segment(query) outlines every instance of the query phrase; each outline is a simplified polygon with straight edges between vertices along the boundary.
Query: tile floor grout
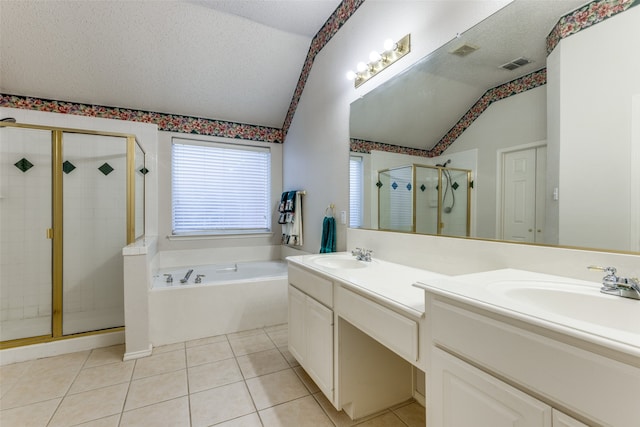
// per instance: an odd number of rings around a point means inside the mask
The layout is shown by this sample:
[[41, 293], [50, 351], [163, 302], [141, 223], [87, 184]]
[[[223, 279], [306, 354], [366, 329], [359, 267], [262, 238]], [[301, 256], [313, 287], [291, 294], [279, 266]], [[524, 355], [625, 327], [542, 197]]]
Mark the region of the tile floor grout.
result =
[[[299, 405], [310, 402], [321, 411], [314, 410], [329, 425], [335, 427], [344, 426], [335, 417], [341, 414], [334, 410], [335, 414], [330, 413], [320, 400], [325, 397], [317, 386], [312, 387], [313, 382], [290, 354], [287, 356], [286, 344], [272, 335], [287, 333], [286, 325], [267, 327], [220, 336], [182, 342], [154, 348], [151, 356], [133, 361], [127, 381], [113, 383], [89, 384], [87, 389], [82, 389], [83, 371], [88, 376], [101, 368], [108, 369], [119, 363], [124, 364], [121, 353], [117, 359], [108, 351], [122, 345], [87, 351], [82, 361], [74, 371], [73, 378], [62, 395], [44, 398], [23, 404], [16, 404], [0, 411], [0, 421], [11, 411], [18, 412], [32, 405], [41, 405], [59, 398], [58, 403], [45, 422], [37, 425], [52, 426], [58, 422], [56, 416], [62, 417], [66, 409], [65, 403], [70, 402], [68, 398], [85, 393], [103, 391], [107, 388], [127, 385], [120, 407], [119, 412], [104, 414], [88, 420], [76, 420], [64, 425], [111, 426], [115, 427], [127, 425], [126, 419], [152, 408], [156, 405], [178, 404], [186, 398], [187, 426], [199, 427], [193, 417], [197, 410], [193, 397], [226, 387], [241, 385], [244, 395], [250, 402], [251, 412], [246, 413], [242, 412], [212, 423], [208, 421], [202, 426], [225, 426], [251, 419], [258, 422], [254, 426], [267, 426], [269, 421], [265, 417], [267, 413], [285, 409], [292, 405]], [[149, 383], [158, 380], [161, 375], [174, 374], [183, 371], [186, 382], [185, 394], [165, 396], [155, 400], [133, 402], [141, 381]], [[284, 398], [278, 398], [274, 404], [269, 396], [265, 402], [269, 405], [261, 408], [265, 403], [256, 402], [257, 396], [248, 383], [259, 384], [261, 376], [284, 377], [290, 371], [289, 378], [293, 378], [301, 393]], [[197, 373], [203, 368], [233, 359], [236, 376], [229, 380], [207, 385], [201, 390], [196, 388], [192, 382]], [[371, 421], [388, 415], [393, 417], [394, 426], [402, 427], [424, 425], [408, 423], [395, 411], [415, 403], [410, 400], [354, 422], [349, 419], [345, 425], [352, 426], [365, 425]], [[167, 355], [180, 352], [184, 362], [179, 368], [161, 366], [160, 371], [147, 368], [146, 373], [143, 369], [144, 364], [152, 364], [153, 356]], [[230, 352], [212, 361], [206, 358], [199, 360], [193, 356], [199, 347], [209, 346], [225, 343]], [[264, 373], [250, 362], [258, 356], [266, 357], [270, 360], [281, 358], [280, 366], [268, 367]], [[24, 362], [28, 364], [19, 375], [23, 381], [39, 360], [45, 365], [48, 359], [54, 363], [69, 354]], [[0, 402], [17, 389], [21, 380], [15, 380], [8, 390], [3, 390]], [[104, 352], [106, 360], [102, 361], [96, 356], [97, 361], [90, 362], [92, 355]], [[239, 358], [247, 362], [252, 370], [241, 364]], [[268, 343], [263, 339], [264, 343], [259, 343], [258, 336], [268, 338]], [[254, 341], [258, 343], [252, 350], [250, 343]], [[273, 353], [274, 358], [269, 358], [269, 352]], [[70, 353], [76, 355], [84, 352]], [[172, 356], [162, 356], [167, 359]], [[284, 427], [288, 424], [278, 424]], [[293, 427], [299, 424], [289, 424]], [[329, 409], [333, 408], [329, 402]]]

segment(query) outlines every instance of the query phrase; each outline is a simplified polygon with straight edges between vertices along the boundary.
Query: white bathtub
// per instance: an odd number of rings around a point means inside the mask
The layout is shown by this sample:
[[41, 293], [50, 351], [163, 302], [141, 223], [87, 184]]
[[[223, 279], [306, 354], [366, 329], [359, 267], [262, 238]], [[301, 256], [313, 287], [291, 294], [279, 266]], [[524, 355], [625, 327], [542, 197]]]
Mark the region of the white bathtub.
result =
[[[161, 268], [154, 273], [149, 294], [149, 334], [152, 345], [157, 346], [235, 332], [283, 323], [287, 322], [287, 270], [286, 263], [281, 261], [264, 261], [266, 262], [230, 263], [205, 266], [192, 266], [165, 269]], [[187, 283], [179, 283], [189, 269], [194, 269]], [[204, 275], [200, 284], [194, 282], [198, 274]], [[172, 274], [173, 282], [167, 283], [165, 274]]]

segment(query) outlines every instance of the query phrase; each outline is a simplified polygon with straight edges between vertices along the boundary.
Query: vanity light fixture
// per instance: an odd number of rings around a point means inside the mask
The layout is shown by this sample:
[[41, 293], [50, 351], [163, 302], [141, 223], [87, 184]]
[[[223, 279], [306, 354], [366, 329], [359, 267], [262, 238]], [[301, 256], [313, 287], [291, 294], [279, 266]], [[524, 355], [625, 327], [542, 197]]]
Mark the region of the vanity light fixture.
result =
[[401, 58], [411, 51], [410, 41], [410, 34], [408, 34], [396, 42], [388, 38], [384, 43], [384, 51], [380, 53], [376, 51], [372, 51], [369, 56], [369, 63], [361, 62], [357, 64], [356, 71], [351, 71], [347, 72], [347, 78], [354, 81], [354, 87], [358, 87]]

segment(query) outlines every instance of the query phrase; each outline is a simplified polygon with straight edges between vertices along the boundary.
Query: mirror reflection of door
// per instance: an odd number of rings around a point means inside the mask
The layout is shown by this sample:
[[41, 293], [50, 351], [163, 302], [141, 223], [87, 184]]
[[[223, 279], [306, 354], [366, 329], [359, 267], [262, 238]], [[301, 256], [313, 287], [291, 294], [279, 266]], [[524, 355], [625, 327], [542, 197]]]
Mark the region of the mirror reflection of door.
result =
[[502, 214], [502, 223], [500, 229], [502, 239], [513, 241], [533, 243], [544, 243], [546, 171], [546, 146], [535, 147], [502, 153], [502, 176], [501, 180], [502, 194], [501, 206]]

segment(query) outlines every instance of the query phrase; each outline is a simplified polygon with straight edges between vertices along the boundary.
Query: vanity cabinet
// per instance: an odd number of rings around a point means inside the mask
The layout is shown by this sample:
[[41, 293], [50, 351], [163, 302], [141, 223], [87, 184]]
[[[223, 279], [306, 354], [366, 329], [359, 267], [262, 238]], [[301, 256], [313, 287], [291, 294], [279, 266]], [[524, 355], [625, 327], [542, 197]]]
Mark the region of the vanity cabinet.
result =
[[[438, 294], [431, 294], [427, 288], [426, 299], [427, 326], [425, 337], [428, 347], [427, 382], [428, 424], [434, 427], [479, 426], [531, 426], [582, 427], [589, 425], [636, 427], [640, 424], [640, 408], [634, 401], [640, 393], [640, 361], [592, 345], [499, 313]], [[571, 413], [582, 420], [587, 420], [585, 424], [558, 410]]]
[[[333, 364], [334, 354], [333, 337], [332, 282], [319, 276], [314, 275], [294, 266], [289, 266], [289, 286], [288, 290], [289, 308], [289, 326], [288, 349], [329, 400], [333, 402], [334, 388], [334, 375]], [[308, 293], [303, 292], [300, 288], [305, 289]], [[322, 302], [315, 298], [320, 298]], [[324, 304], [328, 302], [329, 306]]]

